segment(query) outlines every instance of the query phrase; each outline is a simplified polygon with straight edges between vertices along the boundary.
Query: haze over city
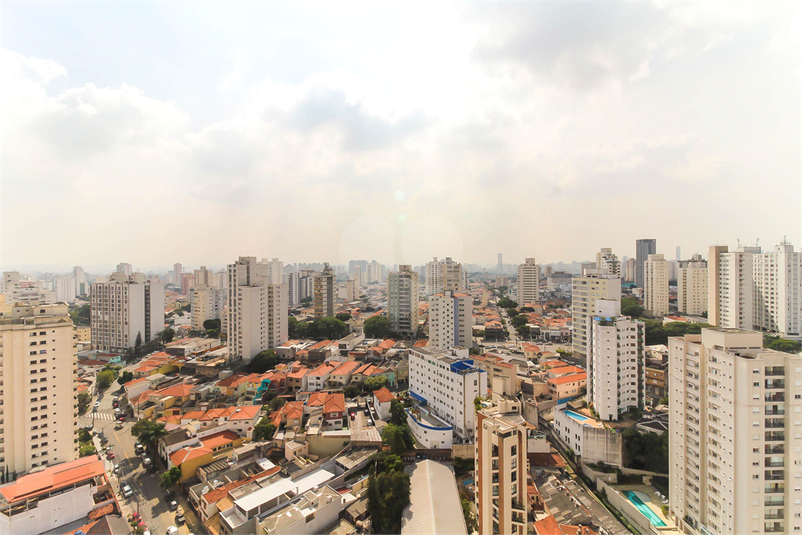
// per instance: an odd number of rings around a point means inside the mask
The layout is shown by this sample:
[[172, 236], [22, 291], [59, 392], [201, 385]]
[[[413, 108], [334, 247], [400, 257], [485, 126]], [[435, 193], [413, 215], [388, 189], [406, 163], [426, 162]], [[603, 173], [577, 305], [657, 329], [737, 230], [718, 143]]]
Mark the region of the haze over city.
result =
[[145, 269], [171, 265], [224, 265], [243, 254], [280, 257], [289, 262], [328, 261], [339, 265], [363, 257], [391, 265], [451, 256], [462, 262], [494, 263], [498, 251], [512, 264], [534, 255], [540, 263], [591, 259], [601, 245], [631, 257], [635, 238], [653, 237], [671, 258], [675, 246], [702, 254], [713, 243], [779, 243], [783, 237], [802, 245], [800, 189], [799, 8], [795, 3], [637, 3], [437, 4], [433, 6], [237, 4], [9, 4], [3, 6], [2, 69], [2, 269], [68, 269], [75, 265], [111, 267], [122, 260]]

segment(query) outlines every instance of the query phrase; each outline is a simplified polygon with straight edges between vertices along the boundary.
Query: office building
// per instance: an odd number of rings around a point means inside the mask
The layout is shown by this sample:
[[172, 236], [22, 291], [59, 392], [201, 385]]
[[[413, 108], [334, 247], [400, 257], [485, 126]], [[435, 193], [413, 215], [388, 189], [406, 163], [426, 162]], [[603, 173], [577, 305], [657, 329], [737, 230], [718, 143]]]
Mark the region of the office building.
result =
[[164, 330], [165, 292], [163, 283], [157, 279], [147, 279], [143, 273], [134, 273], [128, 276], [121, 272], [112, 273], [107, 283], [92, 283], [90, 293], [90, 319], [92, 343], [92, 349], [112, 352], [116, 351], [123, 352], [135, 346], [138, 336], [143, 344], [152, 341], [156, 335]]
[[595, 269], [580, 277], [573, 277], [572, 282], [572, 351], [574, 356], [581, 359], [586, 359], [588, 354], [589, 324], [588, 319], [596, 312], [596, 303], [597, 299], [620, 300], [621, 296], [621, 286], [619, 278], [602, 275]]
[[227, 334], [231, 360], [249, 361], [263, 350], [276, 348], [288, 339], [288, 321], [287, 288], [282, 284], [271, 284], [267, 264], [257, 262], [256, 257], [240, 257], [237, 262], [228, 265], [229, 282], [227, 305]]
[[620, 314], [620, 299], [597, 299], [595, 313], [590, 319], [587, 367], [587, 398], [602, 420], [618, 420], [620, 414], [634, 407], [642, 409], [645, 392], [645, 323]]
[[74, 385], [77, 375], [77, 358], [73, 344], [73, 326], [67, 304], [26, 306], [0, 305], [0, 377], [3, 387], [0, 392], [0, 472], [9, 477], [18, 476], [36, 468], [72, 460], [78, 458], [78, 445], [74, 438], [77, 428], [77, 400]]
[[621, 278], [621, 263], [616, 255], [613, 253], [611, 248], [602, 248], [599, 253], [596, 254], [596, 268], [600, 270], [601, 274]]
[[668, 263], [662, 254], [650, 254], [643, 267], [644, 273], [644, 309], [651, 312], [654, 316], [663, 316], [669, 314], [669, 272]]
[[121, 273], [129, 277], [132, 273], [132, 265], [129, 263], [121, 263], [117, 265], [116, 271], [117, 273]]
[[76, 281], [76, 294], [79, 296], [84, 295], [88, 295], [89, 289], [85, 273], [81, 266], [75, 266], [73, 269], [73, 276]]
[[471, 297], [466, 294], [447, 291], [443, 293], [431, 296], [429, 302], [429, 348], [444, 350], [454, 347], [472, 348], [473, 301]]
[[412, 270], [412, 265], [399, 265], [399, 271], [390, 273], [388, 279], [388, 301], [387, 316], [390, 322], [392, 330], [405, 336], [412, 337], [417, 332], [419, 316], [419, 290], [418, 273]]
[[314, 316], [317, 319], [334, 315], [334, 307], [336, 303], [336, 297], [334, 291], [334, 273], [330, 266], [326, 263], [324, 268], [321, 272], [314, 275], [313, 284], [313, 294]]
[[519, 306], [524, 306], [528, 304], [537, 304], [540, 300], [539, 290], [540, 286], [540, 266], [535, 262], [535, 258], [526, 258], [525, 263], [518, 265], [518, 277], [517, 281], [518, 295], [518, 302]]
[[638, 239], [636, 243], [635, 274], [635, 283], [638, 288], [643, 288], [644, 284], [644, 265], [647, 260], [649, 255], [656, 253], [656, 239]]
[[527, 487], [527, 425], [520, 413], [520, 401], [502, 399], [496, 404], [479, 411], [476, 420], [475, 463], [476, 485], [476, 500], [478, 511], [478, 530], [480, 534], [514, 534], [523, 535], [527, 533], [528, 512]]
[[182, 286], [183, 267], [181, 263], [175, 263], [173, 270], [173, 284], [177, 286]]
[[197, 285], [191, 289], [189, 293], [191, 308], [191, 330], [195, 332], [205, 332], [203, 325], [206, 320], [221, 319], [226, 305], [227, 291], [223, 289], [214, 288], [206, 285]]
[[677, 302], [678, 312], [693, 316], [701, 316], [707, 312], [708, 292], [708, 271], [707, 262], [697, 254], [689, 261], [680, 261], [677, 276]]
[[796, 533], [802, 530], [802, 444], [802, 356], [763, 349], [762, 333], [735, 329], [712, 328], [702, 330], [701, 335], [689, 335], [669, 339], [669, 503], [671, 515], [684, 532], [697, 535], [735, 533]]

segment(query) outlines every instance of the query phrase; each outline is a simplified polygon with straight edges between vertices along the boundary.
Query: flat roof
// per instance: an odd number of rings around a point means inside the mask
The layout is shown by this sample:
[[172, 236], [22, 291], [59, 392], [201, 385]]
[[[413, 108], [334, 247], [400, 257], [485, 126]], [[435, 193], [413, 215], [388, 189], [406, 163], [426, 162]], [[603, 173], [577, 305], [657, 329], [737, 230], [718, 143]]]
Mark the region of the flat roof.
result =
[[49, 467], [39, 472], [33, 473], [20, 477], [14, 482], [0, 488], [0, 493], [11, 503], [82, 482], [104, 474], [103, 461], [98, 460], [96, 456], [92, 455], [72, 461], [63, 463]]
[[333, 473], [323, 469], [317, 469], [295, 480], [284, 478], [241, 498], [234, 500], [234, 504], [246, 511], [254, 509], [288, 492], [293, 492], [296, 496], [305, 492], [330, 480], [336, 476]]

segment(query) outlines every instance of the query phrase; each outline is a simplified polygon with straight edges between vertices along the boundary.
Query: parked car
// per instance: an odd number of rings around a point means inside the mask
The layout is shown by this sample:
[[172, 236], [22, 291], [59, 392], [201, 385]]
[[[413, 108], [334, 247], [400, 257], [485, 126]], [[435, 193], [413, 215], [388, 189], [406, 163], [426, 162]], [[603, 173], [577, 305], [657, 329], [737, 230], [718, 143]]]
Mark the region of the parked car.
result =
[[126, 483], [124, 483], [121, 487], [121, 489], [122, 493], [125, 498], [128, 498], [132, 496], [133, 492], [132, 488]]
[[143, 466], [144, 466], [146, 470], [150, 470], [153, 466], [153, 464], [150, 458], [148, 457], [144, 457], [143, 460]]
[[117, 421], [122, 422], [126, 421], [125, 420], [125, 416], [121, 414], [117, 417]]
[[175, 526], [169, 526], [166, 531], [165, 534], [168, 535], [178, 535], [178, 528]]
[[99, 402], [101, 401], [97, 401], [94, 403], [94, 407], [98, 407], [99, 408], [101, 403]]
[[113, 451], [111, 450], [109, 450], [106, 455], [108, 459], [114, 459], [115, 457], [115, 455]]
[[118, 463], [114, 465], [113, 473], [115, 474], [119, 474], [120, 472], [120, 467], [119, 463]]
[[123, 428], [123, 425], [121, 421], [118, 421], [115, 425], [114, 429], [118, 430]]
[[180, 513], [176, 515], [175, 520], [178, 525], [181, 525], [185, 523], [185, 518], [183, 514], [184, 513]]
[[171, 500], [170, 502], [169, 500], [168, 506], [170, 510], [175, 511], [178, 507], [178, 505], [176, 501], [175, 500]]

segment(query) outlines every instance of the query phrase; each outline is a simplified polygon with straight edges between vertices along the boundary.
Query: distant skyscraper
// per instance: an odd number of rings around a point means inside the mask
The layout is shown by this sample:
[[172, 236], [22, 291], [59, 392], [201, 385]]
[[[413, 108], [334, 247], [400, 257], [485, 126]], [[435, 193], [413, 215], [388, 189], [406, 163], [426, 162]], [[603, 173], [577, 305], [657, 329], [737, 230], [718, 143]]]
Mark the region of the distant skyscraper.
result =
[[682, 247], [678, 246], [676, 248], [676, 260], [679, 261], [681, 260], [681, 248]]
[[466, 287], [466, 275], [461, 264], [454, 261], [449, 257], [439, 261], [436, 257], [426, 264], [426, 295], [433, 295], [448, 291], [456, 292], [463, 291]]
[[657, 316], [663, 316], [669, 314], [669, 266], [667, 261], [662, 254], [650, 254], [644, 265], [644, 308]]
[[335, 296], [334, 289], [334, 272], [327, 262], [322, 272], [314, 276], [313, 298], [315, 319], [334, 315]]
[[76, 294], [76, 281], [74, 277], [60, 277], [55, 280], [56, 295], [57, 301], [67, 303], [74, 301]]
[[77, 295], [88, 295], [88, 289], [85, 272], [81, 266], [75, 266], [73, 269], [73, 276], [76, 281], [76, 291]]
[[183, 268], [181, 263], [175, 263], [173, 271], [173, 284], [177, 286], [181, 286], [182, 282]]
[[650, 254], [656, 254], [656, 239], [640, 239], [636, 241], [635, 283], [638, 288], [643, 288], [644, 284], [644, 264]]
[[429, 316], [429, 348], [445, 350], [455, 347], [471, 348], [472, 344], [473, 303], [470, 295], [448, 291], [430, 297]]
[[525, 263], [518, 265], [518, 278], [517, 282], [518, 292], [518, 303], [521, 307], [527, 304], [535, 304], [539, 302], [540, 298], [539, 293], [540, 279], [539, 274], [540, 266], [535, 262], [535, 258], [526, 258]]
[[617, 256], [613, 253], [611, 248], [602, 248], [596, 256], [596, 268], [601, 269], [601, 274], [613, 276], [621, 278], [621, 264]]
[[117, 265], [117, 269], [115, 270], [119, 273], [122, 273], [126, 275], [126, 276], [130, 276], [132, 273], [132, 265], [128, 263], [121, 263]]
[[418, 273], [413, 270], [411, 265], [400, 265], [399, 271], [390, 273], [388, 279], [388, 301], [387, 316], [390, 322], [392, 330], [407, 336], [413, 336], [418, 329], [419, 305], [419, 290]]
[[143, 273], [134, 273], [127, 277], [123, 272], [112, 273], [108, 282], [91, 284], [90, 304], [91, 314], [90, 320], [92, 348], [97, 350], [123, 352], [127, 349], [135, 347], [137, 337], [141, 338], [142, 345], [151, 341], [164, 329], [165, 296], [163, 283], [157, 279], [148, 279]]
[[498, 261], [497, 272], [499, 273], [503, 273], [503, 268], [502, 253], [498, 253]]
[[219, 289], [203, 285], [197, 285], [189, 291], [191, 310], [191, 330], [197, 332], [204, 332], [203, 323], [208, 320], [221, 319], [226, 303], [227, 290]]
[[677, 306], [679, 312], [695, 316], [699, 316], [707, 312], [708, 292], [708, 273], [707, 262], [701, 258], [701, 255], [695, 255], [691, 261], [681, 261], [677, 271]]

